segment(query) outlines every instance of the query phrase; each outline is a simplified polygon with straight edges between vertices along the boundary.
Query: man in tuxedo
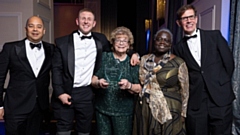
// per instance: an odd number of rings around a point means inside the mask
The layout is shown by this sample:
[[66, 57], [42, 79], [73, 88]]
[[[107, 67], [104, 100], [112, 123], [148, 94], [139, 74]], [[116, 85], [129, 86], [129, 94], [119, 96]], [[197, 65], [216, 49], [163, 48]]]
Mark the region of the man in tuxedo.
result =
[[[5, 120], [6, 135], [38, 135], [39, 133], [40, 125], [43, 119], [44, 114], [49, 108], [49, 89], [50, 79], [51, 59], [53, 55], [54, 45], [46, 42], [42, 41], [43, 35], [45, 34], [45, 30], [44, 25], [42, 19], [36, 16], [31, 16], [27, 21], [25, 29], [26, 29], [26, 38], [20, 41], [9, 42], [4, 44], [2, 51], [0, 53], [0, 107], [1, 105], [0, 114], [0, 118]], [[6, 76], [9, 70], [10, 76], [9, 83], [5, 93], [5, 97], [3, 97], [4, 89], [4, 84]]]
[[[58, 38], [55, 40], [56, 46], [54, 53], [52, 74], [53, 88], [52, 105], [54, 112], [54, 116], [57, 121], [57, 135], [70, 135], [73, 125], [73, 121], [75, 118], [76, 126], [75, 131], [80, 135], [89, 135], [91, 130], [91, 123], [94, 110], [93, 109], [93, 93], [91, 85], [91, 80], [93, 73], [99, 69], [103, 51], [110, 51], [109, 41], [107, 39], [105, 35], [96, 32], [92, 32], [92, 29], [96, 26], [95, 16], [93, 12], [89, 9], [85, 8], [80, 10], [77, 18], [76, 19], [76, 25], [78, 25], [79, 29], [71, 34], [63, 37]], [[137, 56], [134, 56], [136, 63]]]
[[232, 102], [235, 97], [232, 88], [231, 83], [231, 79], [234, 68], [234, 63], [232, 54], [228, 46], [227, 42], [221, 34], [220, 30], [204, 30], [197, 28], [197, 12], [194, 6], [190, 5], [183, 5], [177, 12], [178, 21], [176, 21], [179, 26], [183, 29], [185, 36], [177, 45], [173, 47], [173, 53], [183, 58], [186, 63], [188, 68], [190, 85], [189, 91], [190, 91], [187, 115], [186, 124], [187, 131], [189, 135], [230, 135], [233, 116], [232, 111]]

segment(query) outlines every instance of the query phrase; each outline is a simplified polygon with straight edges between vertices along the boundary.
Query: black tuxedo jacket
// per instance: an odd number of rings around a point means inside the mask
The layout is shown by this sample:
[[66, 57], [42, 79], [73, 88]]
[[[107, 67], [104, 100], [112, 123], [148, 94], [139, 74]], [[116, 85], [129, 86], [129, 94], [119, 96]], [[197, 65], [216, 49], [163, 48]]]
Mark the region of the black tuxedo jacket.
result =
[[[64, 93], [71, 94], [71, 91], [73, 87], [74, 79], [74, 65], [75, 61], [74, 54], [74, 48], [73, 33], [75, 33], [78, 31], [74, 31], [72, 34], [62, 37], [58, 38], [55, 40], [56, 46], [56, 48], [54, 52], [53, 65], [52, 73], [53, 91], [52, 101], [53, 107], [55, 107], [62, 104], [58, 98], [58, 96]], [[97, 51], [97, 56], [95, 64], [94, 72], [98, 70], [100, 67], [102, 56], [102, 52], [105, 51], [110, 51], [110, 45], [105, 35], [101, 34], [102, 33], [91, 32], [96, 45]]]
[[[4, 106], [5, 115], [11, 115], [24, 114], [28, 113], [33, 109], [36, 104], [37, 100], [42, 110], [48, 109], [49, 105], [49, 89], [50, 79], [51, 59], [53, 55], [54, 45], [42, 41], [45, 54], [45, 59], [39, 73], [36, 78], [34, 74], [31, 66], [29, 62], [26, 53], [25, 42], [26, 38], [24, 40], [12, 42], [4, 44], [3, 49], [0, 54], [0, 106]], [[6, 90], [5, 98], [3, 103], [3, 99], [4, 83], [8, 70], [10, 74], [10, 78], [8, 86]]]
[[212, 30], [208, 31], [200, 29], [201, 47], [201, 68], [197, 63], [193, 57], [188, 47], [186, 40], [182, 39], [177, 45], [173, 46], [173, 53], [182, 58], [186, 63], [188, 68], [190, 88], [189, 103], [188, 105], [189, 109], [198, 109], [201, 102], [203, 90], [207, 90], [215, 103], [219, 106], [224, 106], [231, 103], [235, 97], [232, 88], [231, 83], [231, 79], [234, 68], [234, 63], [232, 54], [225, 39], [221, 34], [219, 30]]

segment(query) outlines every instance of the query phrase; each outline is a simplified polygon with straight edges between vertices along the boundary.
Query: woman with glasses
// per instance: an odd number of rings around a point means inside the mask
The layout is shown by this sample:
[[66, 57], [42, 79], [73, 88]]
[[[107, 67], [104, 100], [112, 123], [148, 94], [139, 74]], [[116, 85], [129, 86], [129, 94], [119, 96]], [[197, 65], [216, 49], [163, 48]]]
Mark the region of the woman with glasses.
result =
[[132, 49], [132, 45], [134, 40], [131, 32], [128, 28], [124, 27], [118, 27], [112, 31], [111, 36], [112, 52], [103, 53], [102, 58], [102, 63], [101, 67], [92, 78], [92, 85], [96, 88], [95, 103], [96, 115], [97, 131], [98, 135], [132, 135], [132, 126], [134, 103], [134, 93], [139, 93], [141, 90], [138, 77], [139, 66], [130, 66], [130, 59], [126, 52]]
[[172, 40], [173, 38], [172, 33], [167, 29], [161, 29], [155, 34], [154, 39], [154, 52], [150, 54], [145, 55], [141, 58], [139, 74], [140, 81], [143, 87], [141, 92], [139, 94], [136, 104], [134, 119], [133, 135], [182, 135], [186, 134], [185, 129], [184, 119], [186, 116], [187, 105], [188, 99], [188, 89], [189, 85], [188, 78], [188, 71], [185, 62], [181, 58], [177, 57], [171, 53]]

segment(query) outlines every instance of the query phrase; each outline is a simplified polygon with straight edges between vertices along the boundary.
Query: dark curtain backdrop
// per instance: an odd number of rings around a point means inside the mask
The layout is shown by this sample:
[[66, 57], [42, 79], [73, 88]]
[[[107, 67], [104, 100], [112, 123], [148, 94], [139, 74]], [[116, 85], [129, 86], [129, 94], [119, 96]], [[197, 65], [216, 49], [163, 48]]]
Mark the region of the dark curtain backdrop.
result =
[[169, 1], [168, 8], [168, 16], [167, 14], [168, 18], [167, 16], [168, 19], [167, 24], [167, 28], [172, 32], [174, 37], [173, 38], [173, 45], [174, 45], [179, 41], [180, 41], [183, 35], [182, 30], [176, 23], [177, 17], [176, 13], [179, 8], [184, 4], [184, 0], [169, 0], [168, 3]]
[[106, 35], [109, 39], [112, 30], [119, 26], [124, 26], [129, 28], [133, 34], [134, 38], [134, 50], [140, 54], [141, 55], [145, 54], [147, 52], [145, 48], [145, 19], [149, 19], [149, 11], [148, 13], [149, 7], [149, 0], [132, 0], [130, 3], [129, 0], [101, 0], [101, 32]]
[[137, 1], [136, 4], [137, 5], [136, 10], [137, 14], [136, 15], [136, 23], [135, 21], [136, 27], [136, 35], [135, 39], [136, 50], [141, 56], [148, 53], [148, 50], [146, 48], [146, 38], [145, 23], [145, 19], [149, 19], [150, 17], [149, 12], [151, 8], [150, 9], [150, 4], [149, 0], [135, 0]]
[[157, 2], [157, 0], [152, 0], [154, 1], [149, 1], [150, 5], [152, 5], [152, 6], [149, 11], [150, 15], [149, 13], [149, 18], [151, 18], [152, 24], [150, 30], [150, 36], [149, 45], [148, 52], [151, 53], [154, 51], [154, 41], [153, 43], [154, 39], [154, 36], [158, 30], [158, 21], [156, 17], [157, 7], [156, 8]]
[[115, 29], [117, 26], [117, 8], [118, 8], [117, 4], [117, 0], [101, 0], [101, 32], [106, 35], [109, 40], [110, 36], [110, 35], [113, 29]]
[[234, 102], [233, 103], [233, 113], [234, 117], [232, 130], [232, 134], [235, 135], [239, 135], [240, 133], [240, 92], [240, 1], [238, 0], [231, 0], [231, 9], [230, 14], [231, 12], [230, 21], [230, 47], [232, 50], [235, 63], [235, 68], [232, 79], [233, 89], [236, 96], [236, 98]]

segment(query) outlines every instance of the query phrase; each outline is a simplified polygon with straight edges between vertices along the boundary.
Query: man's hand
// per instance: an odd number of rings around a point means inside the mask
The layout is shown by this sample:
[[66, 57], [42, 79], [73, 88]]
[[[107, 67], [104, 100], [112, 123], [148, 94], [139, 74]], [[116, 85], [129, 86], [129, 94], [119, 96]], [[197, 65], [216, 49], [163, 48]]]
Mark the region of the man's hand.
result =
[[139, 65], [140, 64], [139, 55], [136, 53], [134, 53], [131, 58], [130, 62], [132, 66]]
[[4, 114], [4, 108], [1, 108], [0, 111], [0, 118], [1, 120], [5, 118], [3, 118]]
[[65, 93], [63, 94], [62, 94], [58, 97], [62, 102], [64, 104], [71, 105], [71, 101], [69, 100], [71, 100], [71, 96]]
[[182, 123], [185, 123], [185, 119], [186, 118], [182, 117], [181, 118]]

